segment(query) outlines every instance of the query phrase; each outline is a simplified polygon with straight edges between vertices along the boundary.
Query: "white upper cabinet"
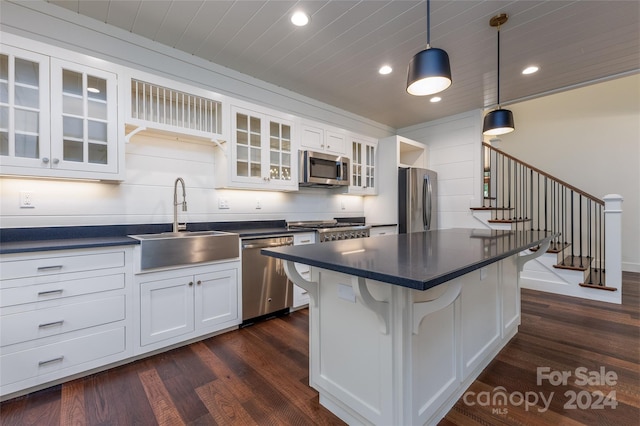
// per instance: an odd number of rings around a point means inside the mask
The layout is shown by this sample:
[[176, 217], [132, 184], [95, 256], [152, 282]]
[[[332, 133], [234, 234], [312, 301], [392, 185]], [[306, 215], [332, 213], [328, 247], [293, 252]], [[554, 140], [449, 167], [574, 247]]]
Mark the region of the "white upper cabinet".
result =
[[346, 144], [347, 137], [344, 133], [337, 129], [317, 123], [303, 122], [301, 125], [300, 145], [302, 149], [318, 152], [323, 152], [338, 155], [347, 155]]
[[361, 136], [353, 136], [350, 138], [351, 146], [351, 169], [350, 184], [348, 192], [351, 194], [362, 195], [373, 195], [377, 194], [377, 140], [368, 138]]
[[217, 149], [215, 169], [217, 187], [226, 188], [269, 190], [298, 190], [297, 171], [297, 150], [295, 141], [292, 137], [294, 133], [293, 121], [277, 115], [275, 111], [261, 111], [235, 106], [231, 106], [231, 140], [229, 145]]
[[[92, 58], [8, 34], [2, 34], [3, 43], [0, 47], [0, 159], [2, 166], [1, 174], [86, 179], [121, 180], [124, 175], [124, 148], [118, 132], [117, 75], [115, 71], [79, 64], [84, 63], [102, 64], [106, 69], [110, 64]], [[20, 45], [23, 49], [12, 45]]]

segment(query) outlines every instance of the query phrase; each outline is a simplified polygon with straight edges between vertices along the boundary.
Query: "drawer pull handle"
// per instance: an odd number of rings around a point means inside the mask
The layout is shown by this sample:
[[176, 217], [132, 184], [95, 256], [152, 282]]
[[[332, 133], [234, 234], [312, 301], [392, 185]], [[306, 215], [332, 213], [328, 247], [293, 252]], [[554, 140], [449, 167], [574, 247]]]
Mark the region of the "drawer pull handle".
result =
[[64, 356], [59, 356], [59, 357], [48, 360], [38, 362], [38, 366], [43, 366], [57, 362], [61, 362], [64, 358]]
[[60, 326], [63, 324], [64, 320], [60, 320], [58, 321], [42, 324], [41, 323], [38, 327], [40, 328], [44, 328], [56, 326]]
[[63, 268], [63, 265], [54, 265], [50, 266], [42, 266], [37, 268], [37, 271], [40, 272], [50, 271], [55, 270], [59, 270]]
[[301, 240], [300, 243], [302, 244], [309, 243], [312, 241], [309, 239], [305, 240]]
[[38, 296], [47, 296], [55, 294], [61, 294], [63, 291], [63, 289], [55, 289], [57, 290], [53, 290], [38, 292]]
[[311, 272], [309, 271], [305, 271], [300, 273], [302, 274], [300, 275], [307, 275]]

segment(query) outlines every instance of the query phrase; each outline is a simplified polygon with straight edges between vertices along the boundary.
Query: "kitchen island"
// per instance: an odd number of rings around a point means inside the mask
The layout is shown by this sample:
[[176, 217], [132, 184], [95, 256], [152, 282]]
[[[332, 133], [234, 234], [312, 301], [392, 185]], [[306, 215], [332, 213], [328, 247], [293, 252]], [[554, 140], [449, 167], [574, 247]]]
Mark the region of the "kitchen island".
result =
[[[294, 283], [310, 293], [310, 385], [319, 392], [321, 404], [350, 424], [405, 425], [435, 424], [442, 418], [491, 360], [517, 332], [520, 321], [519, 273], [525, 262], [545, 252], [553, 234], [540, 231], [505, 231], [470, 229], [449, 229], [357, 239], [310, 245], [261, 250], [263, 254], [284, 260], [287, 273]], [[305, 279], [296, 271], [295, 262], [311, 265], [311, 279]], [[524, 250], [539, 245], [539, 250], [525, 254]]]

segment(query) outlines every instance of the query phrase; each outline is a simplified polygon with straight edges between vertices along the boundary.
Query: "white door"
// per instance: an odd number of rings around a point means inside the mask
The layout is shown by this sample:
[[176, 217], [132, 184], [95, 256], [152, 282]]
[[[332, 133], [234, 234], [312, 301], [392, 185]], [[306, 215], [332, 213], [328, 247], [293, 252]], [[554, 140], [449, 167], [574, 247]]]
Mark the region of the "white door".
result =
[[231, 269], [210, 273], [195, 275], [195, 311], [196, 323], [198, 328], [207, 327], [211, 327], [221, 323], [238, 319], [238, 300], [237, 296], [238, 292], [237, 288], [238, 282], [237, 273], [237, 269]]

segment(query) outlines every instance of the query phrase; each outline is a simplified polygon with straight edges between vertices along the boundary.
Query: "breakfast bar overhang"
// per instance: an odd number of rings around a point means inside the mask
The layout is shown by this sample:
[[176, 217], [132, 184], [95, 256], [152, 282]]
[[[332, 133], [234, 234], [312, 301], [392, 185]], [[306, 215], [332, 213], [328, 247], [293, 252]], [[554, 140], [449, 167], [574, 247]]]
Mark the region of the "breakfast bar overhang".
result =
[[[546, 252], [553, 234], [542, 231], [506, 231], [471, 229], [447, 229], [263, 250], [263, 254], [282, 259], [290, 280], [310, 293], [310, 386], [319, 391], [320, 403], [349, 424], [406, 425], [435, 424], [442, 418], [486, 366], [517, 332], [520, 321], [520, 299], [519, 274], [525, 262]], [[311, 276], [306, 278], [299, 274], [294, 263], [311, 265]], [[525, 251], [536, 246], [537, 251]]]

